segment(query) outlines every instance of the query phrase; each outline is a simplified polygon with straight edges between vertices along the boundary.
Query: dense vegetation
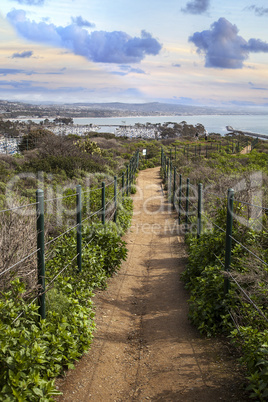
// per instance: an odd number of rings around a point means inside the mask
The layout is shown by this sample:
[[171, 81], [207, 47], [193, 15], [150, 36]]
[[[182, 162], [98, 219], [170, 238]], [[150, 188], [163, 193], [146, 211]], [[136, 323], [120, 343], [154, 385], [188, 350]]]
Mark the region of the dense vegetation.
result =
[[[117, 139], [112, 135], [108, 134], [101, 137], [94, 133], [84, 137], [69, 136], [59, 138], [47, 130], [37, 129], [26, 134], [21, 144], [21, 154], [13, 156], [1, 155], [0, 160], [0, 201], [1, 217], [0, 232], [1, 254], [0, 273], [1, 277], [0, 296], [0, 399], [7, 401], [50, 401], [57, 393], [53, 379], [67, 368], [73, 367], [73, 363], [90, 347], [94, 330], [94, 319], [93, 298], [95, 289], [105, 289], [107, 282], [107, 278], [117, 271], [127, 255], [126, 245], [121, 236], [129, 228], [132, 212], [132, 201], [130, 197], [122, 196], [121, 176], [134, 152], [139, 148], [147, 147], [147, 160], [140, 158], [140, 169], [159, 163], [159, 145], [154, 141], [130, 141], [125, 138]], [[46, 318], [40, 320], [37, 302], [39, 287], [37, 282], [36, 261], [36, 229], [35, 204], [35, 192], [38, 187], [44, 190], [45, 203], [46, 275]], [[82, 270], [78, 273], [76, 261], [77, 244], [75, 224], [76, 187], [81, 184], [83, 197], [82, 214], [84, 220], [82, 228]], [[101, 207], [101, 182], [106, 182], [105, 201], [114, 200], [114, 175], [118, 175], [117, 221], [112, 223], [114, 210], [107, 208], [107, 224], [100, 223], [100, 216], [97, 212]], [[25, 204], [27, 208], [9, 210]], [[33, 255], [26, 259], [23, 257], [33, 251]]]
[[[164, 148], [168, 156], [172, 147], [173, 164], [183, 179], [183, 191], [185, 195], [186, 178], [190, 178], [190, 220], [189, 231], [186, 237], [189, 255], [187, 268], [181, 277], [190, 293], [190, 318], [200, 332], [209, 336], [220, 334], [226, 335], [239, 351], [241, 364], [247, 371], [248, 387], [251, 397], [264, 402], [268, 397], [268, 235], [268, 194], [267, 190], [268, 178], [268, 145], [266, 141], [258, 143], [250, 153], [241, 154], [235, 145], [234, 153], [230, 153], [230, 146], [222, 147], [221, 152], [213, 150], [210, 143], [208, 155], [195, 153], [193, 149], [187, 153], [182, 143], [176, 142]], [[225, 273], [225, 257], [227, 188], [235, 188], [232, 252], [230, 274]], [[199, 239], [196, 234], [197, 183], [203, 183], [203, 212], [202, 216], [203, 230]], [[231, 290], [226, 294], [223, 287], [228, 277]], [[174, 156], [174, 145], [177, 145], [176, 162]], [[260, 210], [253, 205], [265, 206]]]
[[[263, 204], [268, 205], [267, 188], [268, 180], [267, 159], [268, 147], [265, 142], [259, 142], [251, 153], [243, 155], [239, 154], [239, 148], [245, 147], [245, 138], [240, 138], [240, 144], [214, 134], [207, 139], [195, 136], [195, 129], [191, 130], [187, 141], [168, 139], [162, 141], [118, 138], [111, 134], [90, 133], [82, 138], [74, 135], [59, 137], [48, 131], [36, 127], [25, 133], [21, 146], [21, 153], [14, 156], [0, 155], [0, 210], [27, 205], [23, 213], [9, 211], [1, 213], [0, 234], [1, 253], [0, 272], [1, 277], [0, 292], [0, 399], [8, 401], [50, 401], [56, 393], [53, 379], [67, 368], [88, 349], [92, 340], [94, 328], [94, 315], [93, 302], [94, 290], [105, 288], [108, 277], [118, 270], [127, 253], [126, 246], [121, 236], [130, 226], [132, 202], [130, 197], [122, 197], [122, 174], [135, 150], [146, 148], [146, 157], [140, 156], [139, 169], [157, 166], [160, 162], [161, 145], [168, 156], [172, 150], [173, 163], [185, 181], [187, 176], [193, 185], [202, 182], [207, 189], [205, 203], [205, 213], [217, 226], [209, 227], [205, 220], [203, 233], [198, 242], [194, 231], [188, 234], [189, 260], [188, 267], [183, 275], [187, 288], [191, 291], [190, 316], [201, 332], [210, 335], [221, 333], [227, 334], [241, 351], [242, 361], [248, 369], [252, 394], [265, 401], [268, 381], [267, 366], [268, 333], [267, 322], [233, 284], [227, 298], [223, 293], [223, 284], [224, 234], [216, 227], [225, 228], [225, 198], [227, 188], [234, 186], [239, 192], [239, 200], [252, 203], [250, 189], [256, 177], [255, 172], [261, 172], [261, 185]], [[235, 278], [246, 290], [263, 315], [267, 314], [267, 268], [250, 256], [237, 244], [233, 249], [232, 262]], [[39, 289], [36, 276], [36, 254], [16, 265], [27, 253], [35, 250], [36, 238], [35, 193], [37, 188], [43, 188], [47, 202], [45, 206], [46, 249], [47, 311], [46, 319], [40, 321], [36, 299]], [[262, 214], [262, 229], [257, 231], [236, 221], [234, 225], [234, 237], [268, 264], [267, 243], [267, 216]], [[83, 224], [83, 265], [81, 273], [76, 271], [76, 232], [68, 228], [75, 226], [75, 196], [78, 183], [82, 187], [83, 199], [82, 215], [87, 218], [92, 213], [97, 213]], [[97, 211], [101, 208], [101, 182], [105, 181], [107, 201], [113, 198], [113, 182], [115, 174], [118, 178], [118, 201], [117, 224], [112, 222], [112, 211], [108, 212], [107, 224], [102, 225]], [[236, 202], [236, 213], [245, 218], [251, 210]], [[171, 130], [167, 130], [163, 136], [169, 137]], [[195, 218], [194, 212], [191, 218], [194, 228]], [[237, 324], [237, 330], [231, 316]]]

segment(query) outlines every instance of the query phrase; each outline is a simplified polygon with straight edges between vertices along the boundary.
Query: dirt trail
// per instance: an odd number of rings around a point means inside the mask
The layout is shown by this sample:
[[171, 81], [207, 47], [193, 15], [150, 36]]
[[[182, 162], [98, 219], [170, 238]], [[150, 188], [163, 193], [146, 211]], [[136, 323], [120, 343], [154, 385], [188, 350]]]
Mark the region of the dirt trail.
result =
[[251, 145], [249, 145], [247, 146], [240, 151], [240, 154], [247, 154], [251, 152]]
[[75, 370], [70, 370], [65, 378], [56, 383], [63, 394], [57, 401], [81, 402], [86, 401], [201, 401], [244, 401], [248, 400], [241, 389], [242, 380], [237, 366], [227, 346], [219, 341], [202, 338], [187, 319], [188, 309], [187, 303], [188, 295], [180, 281], [180, 274], [185, 266], [186, 257], [183, 237], [173, 232], [175, 216], [162, 193], [159, 168], [140, 171], [137, 184], [140, 189], [135, 196], [134, 205], [134, 216], [131, 230], [126, 236], [129, 252], [128, 259], [118, 274], [109, 280], [108, 290], [97, 293], [95, 298], [97, 331], [90, 351], [76, 365]]

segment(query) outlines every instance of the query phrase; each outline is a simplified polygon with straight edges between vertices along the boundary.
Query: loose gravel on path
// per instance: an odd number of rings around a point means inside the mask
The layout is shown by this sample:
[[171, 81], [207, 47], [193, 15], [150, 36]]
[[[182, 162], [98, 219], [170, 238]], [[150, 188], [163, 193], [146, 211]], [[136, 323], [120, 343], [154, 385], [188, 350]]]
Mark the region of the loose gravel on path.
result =
[[180, 236], [175, 214], [162, 192], [159, 167], [139, 172], [137, 184], [138, 190], [134, 197], [134, 215], [131, 229], [125, 237], [128, 245], [128, 258], [117, 275], [110, 279], [107, 290], [98, 292], [95, 297], [97, 330], [90, 350], [75, 366], [74, 370], [68, 371], [66, 377], [57, 381], [57, 385], [64, 394], [56, 400], [69, 402], [98, 401], [190, 401], [210, 402], [219, 401], [248, 401], [242, 387], [243, 378], [232, 352], [226, 342], [202, 337], [187, 319], [188, 309], [187, 300], [189, 296], [180, 280], [180, 274], [184, 269], [187, 258], [182, 233]]

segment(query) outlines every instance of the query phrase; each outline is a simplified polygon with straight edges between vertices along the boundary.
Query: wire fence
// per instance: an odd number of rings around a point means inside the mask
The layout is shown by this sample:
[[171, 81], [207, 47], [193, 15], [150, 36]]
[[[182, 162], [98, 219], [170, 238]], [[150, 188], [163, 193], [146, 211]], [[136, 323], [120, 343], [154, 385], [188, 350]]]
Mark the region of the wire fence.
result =
[[[237, 270], [236, 263], [238, 264], [239, 278], [246, 278], [242, 271], [254, 270], [258, 269], [266, 279], [268, 270], [267, 251], [262, 247], [267, 247], [268, 222], [267, 217], [267, 205], [260, 205], [240, 199], [233, 189], [226, 189], [226, 194], [217, 193], [203, 188], [202, 183], [197, 184], [191, 184], [189, 179], [184, 179], [181, 175], [177, 175], [176, 169], [172, 165], [162, 149], [161, 162], [161, 169], [169, 198], [173, 204], [173, 209], [177, 211], [179, 224], [183, 227], [182, 233], [190, 233], [198, 238], [209, 231], [215, 231], [221, 235], [222, 241], [222, 248], [217, 256], [214, 252], [215, 259], [220, 265], [223, 278], [224, 294], [228, 294], [231, 284], [236, 290], [237, 294], [241, 294], [250, 304], [264, 321], [268, 322], [267, 309], [257, 305], [256, 296], [247, 283], [242, 283], [236, 276]], [[258, 245], [254, 240], [246, 242], [248, 238], [256, 239], [258, 235], [265, 246]], [[237, 323], [236, 317], [240, 314], [233, 311], [229, 313], [233, 321]], [[261, 279], [257, 275], [253, 281], [255, 288]], [[241, 257], [241, 261], [237, 261], [236, 251], [239, 247]], [[258, 193], [258, 188], [254, 187], [252, 191]]]
[[[17, 276], [16, 270], [18, 266], [22, 267], [28, 259], [32, 259], [31, 264], [24, 273], [24, 276], [33, 276], [34, 288], [34, 292], [29, 292], [35, 294], [28, 306], [37, 300], [39, 305], [39, 313], [42, 318], [45, 318], [45, 295], [51, 288], [59, 276], [65, 272], [77, 259], [77, 271], [82, 271], [82, 254], [85, 249], [95, 239], [91, 237], [89, 241], [84, 242], [83, 237], [83, 224], [86, 227], [90, 226], [91, 222], [100, 220], [104, 224], [111, 221], [117, 222], [117, 208], [122, 199], [130, 194], [132, 185], [135, 179], [135, 175], [139, 162], [139, 151], [137, 150], [131, 159], [125, 170], [119, 176], [119, 180], [115, 175], [114, 179], [106, 182], [103, 181], [101, 186], [89, 188], [83, 188], [79, 185], [74, 189], [67, 190], [73, 194], [55, 196], [44, 199], [44, 191], [39, 188], [36, 192], [36, 202], [28, 203], [24, 205], [3, 209], [0, 212], [6, 221], [8, 227], [10, 218], [17, 220], [16, 212], [21, 209], [25, 209], [29, 207], [36, 206], [35, 216], [32, 220], [35, 225], [35, 234], [33, 234], [37, 248], [33, 251], [27, 253], [7, 267], [7, 263], [0, 265], [0, 277], [5, 279], [5, 286], [2, 281], [1, 289], [4, 290], [3, 286], [9, 287], [9, 281]], [[63, 239], [68, 243], [69, 234], [76, 231], [76, 253], [56, 275], [45, 285], [46, 277], [45, 264], [51, 258], [55, 252], [57, 243]], [[63, 200], [72, 204], [68, 204], [69, 210], [67, 216], [64, 207], [62, 212], [64, 219], [70, 216], [77, 221], [71, 225], [65, 224], [61, 226], [65, 230], [60, 230], [60, 232], [49, 239], [45, 240], [50, 217], [46, 211], [45, 207], [56, 202], [60, 202]], [[18, 242], [17, 247], [23, 249], [23, 244]], [[57, 223], [57, 213], [52, 216]], [[8, 246], [9, 239], [5, 238], [5, 241]], [[21, 313], [13, 322], [16, 322], [18, 318], [23, 314]], [[63, 219], [59, 219], [61, 224]], [[28, 224], [25, 220], [24, 225]], [[6, 277], [7, 273], [11, 276]], [[67, 243], [65, 247], [69, 247]]]
[[241, 152], [244, 150], [248, 152], [252, 151], [258, 143], [258, 138], [254, 139], [249, 138], [241, 135], [242, 136], [237, 136], [238, 138], [227, 137], [221, 140], [213, 139], [206, 138], [205, 141], [200, 142], [197, 135], [196, 141], [190, 144], [174, 144], [170, 147], [169, 154], [163, 156], [170, 160], [177, 160], [177, 158], [182, 157], [182, 155], [188, 159], [193, 158], [198, 158], [203, 157], [208, 158], [211, 154], [216, 153], [224, 153], [233, 154]]

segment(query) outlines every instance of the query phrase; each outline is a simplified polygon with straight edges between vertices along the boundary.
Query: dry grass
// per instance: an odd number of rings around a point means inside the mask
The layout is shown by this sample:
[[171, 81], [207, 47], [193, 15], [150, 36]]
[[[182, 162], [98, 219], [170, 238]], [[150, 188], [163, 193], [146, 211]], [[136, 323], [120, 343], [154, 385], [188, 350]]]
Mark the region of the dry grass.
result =
[[[19, 214], [15, 212], [17, 211], [1, 213], [0, 238], [1, 259], [0, 262], [0, 273], [1, 277], [0, 286], [0, 291], [8, 290], [12, 279], [19, 277], [26, 285], [26, 296], [36, 291], [37, 287], [37, 255], [33, 252], [37, 249], [36, 242], [36, 223], [35, 216], [26, 216], [26, 212], [30, 212], [27, 208], [22, 215], [21, 209]], [[33, 255], [25, 259], [30, 253], [34, 253]]]

